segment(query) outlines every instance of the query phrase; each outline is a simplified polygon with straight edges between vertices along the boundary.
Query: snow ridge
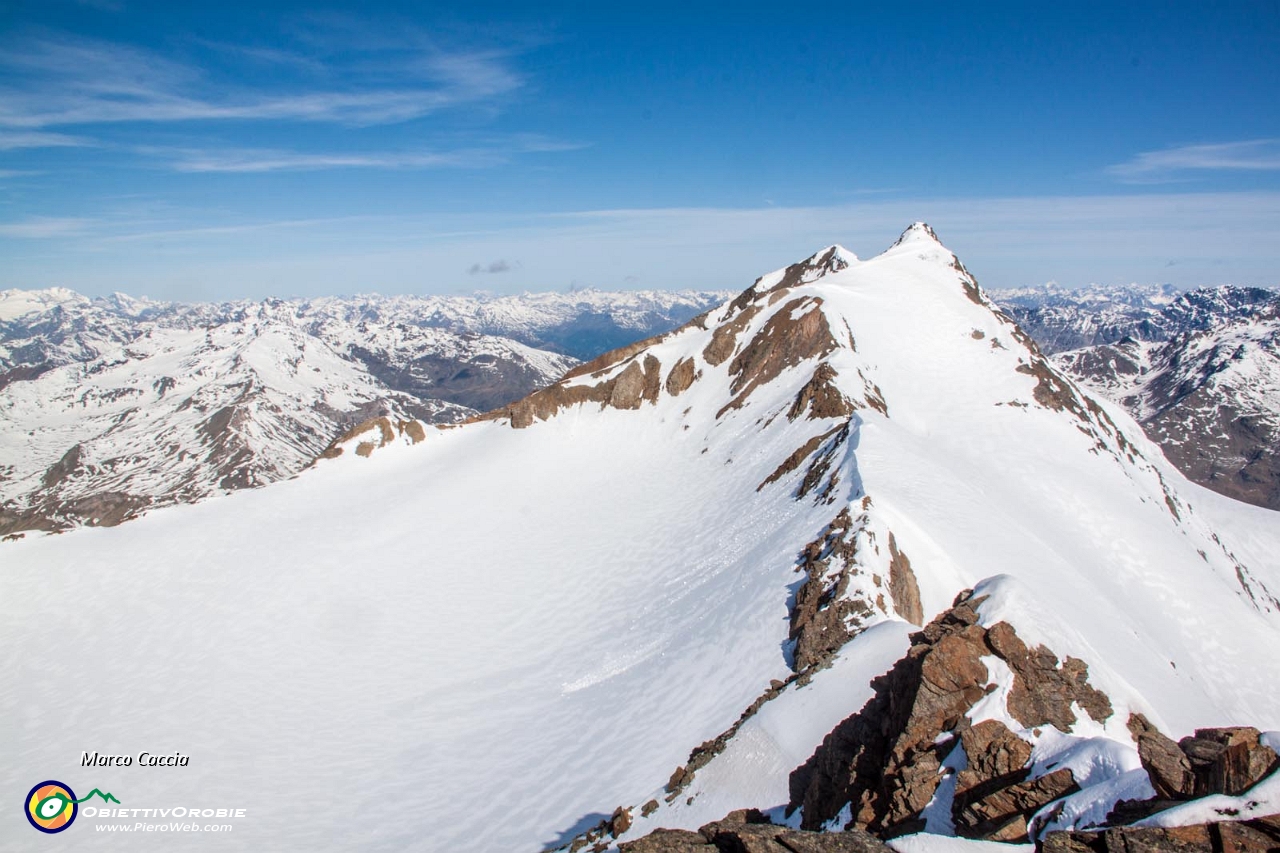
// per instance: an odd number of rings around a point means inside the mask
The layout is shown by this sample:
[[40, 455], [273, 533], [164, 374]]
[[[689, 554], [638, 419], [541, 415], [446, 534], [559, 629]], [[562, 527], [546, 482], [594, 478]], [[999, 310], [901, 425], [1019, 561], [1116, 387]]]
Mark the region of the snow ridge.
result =
[[[0, 770], [10, 788], [66, 758], [43, 732], [75, 729], [90, 742], [181, 741], [190, 755], [210, 755], [200, 777], [94, 776], [142, 802], [216, 791], [289, 790], [261, 804], [261, 824], [237, 826], [244, 843], [277, 849], [396, 849], [538, 850], [564, 843], [620, 806], [633, 808], [624, 841], [656, 826], [694, 828], [733, 809], [787, 804], [789, 774], [872, 693], [870, 681], [909, 651], [913, 629], [975, 586], [990, 594], [983, 616], [1016, 622], [1019, 634], [1081, 659], [1117, 708], [1137, 707], [1174, 736], [1224, 721], [1280, 729], [1279, 535], [1271, 513], [1237, 513], [1220, 525], [1225, 500], [1188, 483], [1120, 408], [1094, 397], [1056, 369], [989, 299], [953, 254], [920, 230], [879, 256], [822, 264], [825, 253], [760, 278], [749, 290], [670, 333], [605, 354], [519, 402], [457, 427], [353, 436], [355, 450], [272, 487], [154, 512], [138, 523], [7, 543], [0, 592], [0, 690], [24, 701], [0, 706], [0, 730], [18, 732], [18, 757]], [[139, 837], [138, 849], [195, 850], [199, 839]], [[395, 802], [396, 818], [371, 830], [364, 817]], [[340, 780], [349, 796], [314, 805]], [[1070, 733], [1082, 739], [1122, 737], [1110, 729]]]

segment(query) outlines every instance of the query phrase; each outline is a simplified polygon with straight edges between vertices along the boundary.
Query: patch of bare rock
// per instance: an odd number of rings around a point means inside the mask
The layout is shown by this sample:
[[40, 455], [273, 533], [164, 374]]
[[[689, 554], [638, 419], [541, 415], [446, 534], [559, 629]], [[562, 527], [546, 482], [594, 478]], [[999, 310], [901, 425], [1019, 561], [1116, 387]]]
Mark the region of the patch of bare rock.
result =
[[[1126, 721], [1157, 796], [1146, 801], [1120, 801], [1101, 826], [1082, 831], [1053, 831], [1040, 835], [1038, 813], [1050, 813], [1059, 800], [1081, 789], [1069, 768], [1035, 770], [1030, 743], [999, 720], [971, 721], [975, 706], [996, 688], [988, 663], [997, 657], [1012, 676], [1006, 700], [1008, 715], [1026, 730], [1051, 726], [1069, 732], [1081, 713], [1102, 724], [1116, 713], [1109, 697], [1090, 683], [1088, 664], [1073, 657], [1062, 658], [1044, 646], [1029, 646], [1008, 622], [982, 626], [977, 613], [982, 600], [965, 591], [949, 609], [912, 636], [910, 652], [874, 682], [875, 696], [830, 732], [809, 760], [791, 773], [789, 816], [801, 815], [800, 829], [772, 825], [760, 811], [738, 811], [695, 832], [662, 829], [618, 846], [625, 853], [681, 853], [712, 850], [763, 853], [888, 850], [883, 841], [926, 830], [925, 809], [950, 801], [950, 822], [958, 836], [997, 842], [1035, 842], [1040, 853], [1279, 853], [1280, 815], [1169, 828], [1135, 824], [1181, 803], [1215, 794], [1240, 795], [1280, 769], [1280, 756], [1261, 741], [1259, 730], [1247, 727], [1203, 728], [1178, 743], [1157, 730], [1143, 715], [1134, 714]], [[604, 850], [631, 825], [629, 814], [624, 828], [609, 825], [575, 849]]]

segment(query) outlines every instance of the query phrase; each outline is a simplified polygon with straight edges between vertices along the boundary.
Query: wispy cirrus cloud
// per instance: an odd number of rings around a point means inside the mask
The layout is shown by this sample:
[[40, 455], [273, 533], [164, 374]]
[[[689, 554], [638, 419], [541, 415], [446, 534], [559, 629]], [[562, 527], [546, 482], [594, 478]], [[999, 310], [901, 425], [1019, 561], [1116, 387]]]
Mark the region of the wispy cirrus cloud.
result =
[[0, 130], [0, 151], [5, 151], [21, 149], [58, 147], [73, 147], [91, 145], [92, 141], [83, 138], [60, 133], [33, 131], [10, 131]]
[[21, 221], [4, 223], [0, 223], [0, 237], [23, 239], [48, 239], [69, 237], [84, 234], [95, 221], [90, 219], [74, 217], [32, 217]]
[[438, 150], [363, 152], [311, 152], [265, 149], [233, 149], [201, 150], [142, 148], [139, 152], [166, 159], [172, 170], [190, 173], [259, 173], [285, 171], [310, 171], [334, 169], [380, 169], [483, 168], [508, 163], [517, 155], [583, 149], [583, 144], [528, 135], [514, 135], [504, 139], [493, 139], [471, 146]]
[[1142, 153], [1126, 162], [1114, 165], [1107, 169], [1108, 173], [1126, 183], [1163, 183], [1186, 179], [1189, 173], [1213, 171], [1280, 171], [1280, 139], [1269, 138], [1225, 143], [1189, 145]]
[[[513, 68], [511, 53], [499, 49], [451, 50], [411, 41], [394, 50], [371, 51], [355, 59], [347, 56], [339, 70], [319, 58], [297, 57], [303, 74], [267, 87], [249, 85], [239, 78], [219, 78], [197, 63], [176, 60], [147, 50], [105, 41], [50, 35], [5, 44], [0, 52], [0, 73], [7, 82], [0, 86], [0, 127], [27, 130], [130, 122], [263, 121], [327, 122], [355, 126], [370, 126], [408, 121], [454, 107], [489, 104], [520, 89], [524, 78]], [[248, 48], [260, 58], [263, 51]], [[287, 55], [275, 50], [275, 59]]]
[[[812, 207], [610, 209], [554, 213], [393, 213], [338, 217], [259, 219], [247, 222], [227, 214], [212, 221], [204, 209], [105, 208], [89, 221], [25, 221], [0, 225], [5, 262], [0, 265], [0, 288], [50, 286], [73, 281], [81, 292], [139, 291], [168, 298], [192, 298], [187, 283], [196, 280], [219, 298], [292, 292], [314, 294], [374, 289], [384, 292], [439, 292], [480, 282], [511, 292], [562, 287], [570, 282], [601, 287], [690, 287], [704, 289], [742, 289], [764, 270], [779, 268], [836, 241], [866, 257], [885, 249], [911, 221], [926, 219], [987, 287], [1013, 287], [1055, 279], [1069, 287], [1090, 282], [1167, 282], [1185, 286], [1226, 283], [1275, 286], [1280, 254], [1273, 237], [1280, 227], [1280, 192], [1253, 192], [975, 198], [868, 199], [843, 205]], [[502, 274], [467, 274], [478, 265], [484, 273], [500, 258], [511, 264]], [[21, 240], [16, 237], [57, 236], [60, 229], [66, 240]]]

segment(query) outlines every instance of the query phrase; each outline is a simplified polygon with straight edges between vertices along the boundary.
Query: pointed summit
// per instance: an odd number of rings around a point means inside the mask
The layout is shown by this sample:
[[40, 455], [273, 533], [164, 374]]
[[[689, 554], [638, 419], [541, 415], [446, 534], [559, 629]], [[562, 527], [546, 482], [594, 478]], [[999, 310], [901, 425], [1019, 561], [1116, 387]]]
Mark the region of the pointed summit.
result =
[[860, 261], [857, 255], [838, 244], [832, 244], [820, 250], [806, 259], [762, 276], [736, 298], [732, 304], [731, 313], [742, 309], [763, 295], [791, 289], [805, 284], [809, 284], [829, 274], [841, 272]]
[[890, 248], [891, 249], [910, 244], [925, 242], [938, 245], [942, 245], [935, 231], [926, 223], [922, 221], [917, 221], [910, 225], [900, 236]]

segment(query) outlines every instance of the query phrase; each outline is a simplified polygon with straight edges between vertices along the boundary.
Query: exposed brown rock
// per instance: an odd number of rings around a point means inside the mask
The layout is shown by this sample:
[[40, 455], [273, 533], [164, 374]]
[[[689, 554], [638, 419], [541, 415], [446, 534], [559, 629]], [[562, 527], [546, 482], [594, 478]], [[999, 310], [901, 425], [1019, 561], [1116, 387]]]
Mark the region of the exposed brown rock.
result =
[[521, 429], [531, 426], [534, 422], [547, 420], [562, 409], [585, 402], [595, 402], [604, 405], [612, 404], [616, 387], [622, 379], [623, 375], [627, 375], [626, 384], [622, 391], [618, 392], [617, 401], [625, 404], [623, 408], [638, 408], [644, 387], [643, 372], [639, 365], [633, 362], [617, 375], [596, 385], [566, 385], [562, 382], [538, 391], [504, 408], [479, 416], [472, 420], [489, 420], [501, 417], [509, 417], [512, 428]]
[[1021, 840], [1027, 838], [1027, 820], [1029, 816], [1054, 800], [1079, 790], [1070, 770], [1063, 768], [1036, 779], [1008, 784], [1000, 777], [976, 786], [957, 798], [953, 809], [957, 833], [968, 837], [1002, 841]]
[[609, 824], [610, 831], [614, 837], [619, 836], [629, 830], [632, 824], [631, 810], [620, 807], [612, 814]]
[[705, 361], [712, 366], [717, 366], [730, 358], [733, 354], [737, 344], [737, 338], [755, 316], [761, 310], [759, 306], [750, 305], [730, 321], [721, 325], [714, 330], [711, 340], [704, 349], [702, 354]]
[[35, 365], [20, 365], [0, 373], [0, 391], [13, 382], [34, 380], [55, 367], [51, 361]]
[[1200, 826], [1169, 828], [1143, 828], [1127, 827], [1085, 832], [1052, 832], [1046, 835], [1040, 847], [1041, 853], [1215, 853], [1212, 838], [1208, 826]]
[[633, 357], [637, 354], [660, 342], [676, 332], [671, 332], [666, 334], [634, 342], [607, 352], [600, 356], [590, 361], [577, 366], [565, 373], [562, 381], [588, 375], [599, 376], [615, 365]]
[[1122, 826], [1092, 831], [1050, 832], [1043, 838], [1040, 847], [1041, 853], [1275, 853], [1280, 850], [1280, 815], [1239, 822], [1228, 821], [1172, 828]]
[[757, 488], [757, 492], [761, 490], [766, 486], [778, 481], [787, 474], [798, 469], [802, 462], [816, 451], [823, 442], [840, 432], [843, 427], [838, 427], [825, 433], [813, 437], [790, 454]]
[[[656, 402], [662, 385], [660, 360], [647, 352], [642, 360], [634, 360], [638, 353], [661, 340], [660, 336], [614, 351], [599, 370], [587, 370], [594, 362], [571, 371], [561, 382], [535, 392], [510, 405], [473, 418], [469, 422], [509, 418], [511, 426], [516, 429], [527, 428], [537, 421], [548, 419], [564, 408], [587, 402], [594, 402], [620, 409], [639, 409], [643, 401]], [[626, 358], [634, 359], [613, 376], [594, 385], [566, 384], [566, 380], [589, 374], [596, 378]]]
[[992, 780], [1017, 777], [1013, 781], [1022, 781], [1028, 774], [1025, 768], [1032, 754], [1031, 744], [1014, 735], [1003, 723], [989, 719], [961, 732], [961, 742], [967, 758], [968, 767], [957, 774], [956, 795], [963, 796], [980, 785]]
[[743, 812], [735, 812], [724, 819], [702, 827], [697, 833], [681, 830], [659, 829], [640, 839], [619, 844], [621, 853], [890, 853], [890, 848], [870, 834], [860, 830], [827, 833], [800, 831], [768, 824], [757, 811], [758, 820], [742, 820]]
[[805, 260], [788, 266], [778, 281], [766, 290], [758, 289], [762, 279], [758, 279], [730, 303], [730, 314], [750, 308], [765, 295], [770, 295], [769, 304], [777, 300], [777, 295], [807, 282], [815, 280], [825, 274], [845, 269], [848, 265], [845, 260], [837, 256], [834, 246]]
[[[815, 297], [804, 297], [788, 302], [771, 316], [764, 326], [734, 358], [729, 367], [730, 375], [734, 377], [729, 390], [736, 396], [717, 413], [717, 418], [729, 410], [740, 407], [756, 388], [773, 380], [784, 370], [805, 360], [822, 358], [839, 348], [821, 308], [822, 301]], [[807, 306], [808, 310], [797, 318], [792, 316]]]
[[[377, 430], [380, 434], [371, 441], [362, 442], [356, 451], [359, 455], [368, 456], [374, 449], [384, 446], [394, 441], [396, 433], [388, 417], [376, 417], [365, 421], [349, 429], [331, 443], [327, 449], [320, 454], [320, 458], [328, 459], [340, 456], [343, 451], [342, 445], [364, 434]], [[370, 446], [366, 450], [362, 450], [366, 444]]]
[[1108, 697], [1087, 684], [1087, 665], [1078, 659], [1068, 657], [1059, 668], [1057, 656], [1043, 646], [1029, 650], [1007, 623], [1000, 622], [990, 628], [987, 639], [993, 650], [1011, 666], [1017, 676], [1010, 694], [1008, 704], [1011, 715], [1026, 727], [1053, 725], [1063, 732], [1068, 730], [1077, 722], [1070, 703], [1077, 702], [1094, 720], [1101, 722], [1111, 716], [1112, 708]]
[[687, 357], [678, 361], [668, 375], [665, 385], [666, 392], [673, 396], [677, 396], [689, 388], [696, 379], [696, 366], [692, 358]]
[[1043, 357], [1033, 357], [1031, 364], [1018, 365], [1017, 371], [1037, 378], [1037, 384], [1033, 390], [1033, 396], [1040, 405], [1056, 411], [1066, 410], [1081, 420], [1088, 420], [1084, 404], [1066, 379], [1051, 367]]
[[865, 516], [855, 522], [846, 506], [829, 524], [820, 537], [807, 545], [801, 555], [798, 569], [807, 576], [798, 589], [790, 613], [790, 639], [794, 642], [792, 668], [799, 673], [808, 673], [825, 666], [838, 649], [860, 631], [863, 624], [873, 611], [871, 602], [848, 596], [851, 579], [859, 570], [857, 563], [856, 531], [865, 521]]
[[[895, 834], [921, 829], [920, 811], [932, 798], [941, 779], [941, 763], [967, 726], [965, 715], [985, 694], [990, 675], [981, 658], [994, 653], [1005, 660], [1014, 676], [1013, 693], [1026, 693], [1019, 721], [1028, 726], [1061, 723], [1064, 731], [1076, 720], [1069, 707], [1075, 701], [1101, 715], [1103, 705], [1110, 714], [1110, 702], [1087, 684], [1087, 669], [1081, 661], [1056, 668], [1057, 658], [1045, 648], [1029, 650], [1007, 623], [1000, 623], [989, 631], [978, 624], [972, 593], [963, 593], [951, 608], [913, 636], [913, 648], [888, 673], [872, 681], [876, 694], [863, 709], [834, 728], [811, 758], [791, 775], [791, 807], [803, 806], [804, 828], [815, 830], [850, 803], [855, 825], [880, 833]], [[997, 755], [975, 759], [975, 771], [964, 778], [965, 793], [956, 799], [956, 823], [986, 837], [1016, 835], [1019, 820], [1073, 788], [1074, 782], [1058, 772], [1035, 780], [1011, 766], [1025, 752], [990, 726], [968, 736], [976, 754], [983, 743], [996, 746]], [[983, 781], [981, 776], [1006, 768], [1010, 771]], [[1033, 686], [1045, 695], [1032, 697]]]
[[[937, 737], [957, 724], [966, 710], [982, 695], [988, 673], [979, 658], [988, 653], [972, 610], [956, 608], [940, 617], [912, 639], [917, 643], [890, 671], [872, 682], [877, 692], [862, 710], [837, 726], [810, 759], [791, 775], [791, 807], [804, 806], [804, 829], [818, 829], [850, 803], [855, 824], [877, 832], [911, 825], [936, 789], [941, 758]], [[913, 772], [918, 764], [927, 771], [923, 775]]]
[[1041, 841], [1037, 848], [1038, 853], [1106, 853], [1105, 840], [1101, 832], [1056, 831], [1047, 834]]
[[659, 829], [639, 839], [619, 844], [619, 850], [623, 853], [712, 853], [717, 849], [698, 833], [685, 830]]
[[1195, 790], [1195, 780], [1188, 758], [1174, 741], [1161, 733], [1141, 714], [1131, 714], [1127, 725], [1136, 742], [1141, 762], [1149, 777], [1158, 797], [1177, 800], [1193, 797]]
[[1222, 853], [1271, 853], [1280, 850], [1280, 838], [1245, 823], [1231, 822], [1223, 822], [1215, 825], [1219, 839], [1219, 845]]
[[788, 419], [795, 420], [807, 411], [809, 419], [838, 418], [847, 418], [856, 408], [843, 394], [835, 384], [837, 373], [827, 361], [819, 364], [810, 380], [800, 389], [787, 415]]
[[[952, 267], [960, 274], [962, 287], [968, 299], [977, 305], [991, 307], [984, 299], [977, 281], [958, 258], [953, 258]], [[929, 233], [937, 240], [936, 235], [929, 228]]]
[[790, 853], [889, 853], [891, 849], [873, 835], [862, 830], [853, 829], [840, 832], [818, 833], [790, 830], [780, 833], [776, 838], [784, 850]]
[[776, 830], [783, 828], [772, 826], [764, 814], [756, 808], [733, 810], [720, 819], [701, 826], [698, 831], [707, 841], [714, 841], [715, 837], [723, 831], [729, 831], [749, 825], [764, 825]]
[[1104, 825], [1111, 826], [1127, 825], [1138, 822], [1168, 808], [1178, 805], [1180, 801], [1171, 799], [1154, 798], [1146, 800], [1119, 800], [1105, 818]]
[[639, 409], [645, 388], [645, 375], [640, 363], [633, 361], [614, 380], [609, 399], [609, 405], [618, 409]]
[[1178, 744], [1189, 760], [1195, 779], [1195, 796], [1221, 793], [1234, 796], [1242, 793], [1278, 767], [1278, 756], [1272, 749], [1259, 743], [1259, 730], [1251, 727], [1229, 727], [1196, 730], [1194, 737], [1185, 738]]
[[114, 526], [139, 516], [144, 509], [151, 505], [151, 498], [120, 492], [103, 492], [64, 502], [63, 511], [69, 517], [83, 519], [86, 526], [101, 527]]
[[81, 444], [77, 443], [68, 450], [59, 461], [50, 467], [43, 476], [42, 483], [45, 488], [53, 488], [72, 475], [80, 466], [80, 461], [83, 449]]
[[891, 531], [887, 540], [891, 556], [889, 589], [893, 599], [894, 610], [901, 618], [914, 625], [923, 625], [924, 615], [918, 584], [908, 557], [898, 549], [895, 538]]
[[641, 397], [647, 402], [656, 403], [662, 386], [661, 373], [661, 363], [656, 357], [647, 353], [643, 361], [644, 377], [644, 385]]
[[836, 454], [847, 444], [851, 431], [852, 422], [847, 422], [838, 428], [826, 443], [820, 446], [812, 459], [795, 497], [798, 501], [820, 487], [815, 500], [829, 504], [836, 500], [836, 488], [839, 482], [839, 468], [832, 469]]
[[417, 444], [425, 439], [425, 431], [422, 423], [416, 420], [409, 421], [397, 421], [396, 427], [398, 432], [403, 435], [407, 435], [413, 444]]

